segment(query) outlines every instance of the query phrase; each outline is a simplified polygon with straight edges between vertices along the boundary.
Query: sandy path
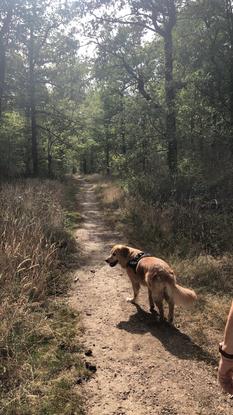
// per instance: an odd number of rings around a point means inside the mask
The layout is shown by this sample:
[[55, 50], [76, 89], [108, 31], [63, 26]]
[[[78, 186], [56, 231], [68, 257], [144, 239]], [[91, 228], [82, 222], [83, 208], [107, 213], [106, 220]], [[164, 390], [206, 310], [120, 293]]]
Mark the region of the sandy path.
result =
[[[76, 272], [79, 279], [75, 285], [71, 302], [81, 312], [85, 329], [84, 340], [86, 347], [92, 349], [94, 355], [88, 359], [97, 365], [97, 372], [91, 380], [83, 385], [88, 415], [169, 415], [196, 415], [233, 414], [233, 400], [220, 393], [216, 378], [216, 372], [209, 356], [193, 342], [186, 334], [182, 333], [182, 328], [176, 329], [163, 324], [156, 323], [154, 317], [148, 312], [147, 297], [146, 291], [141, 292], [139, 300], [140, 306], [136, 307], [126, 302], [126, 297], [131, 294], [130, 284], [126, 276], [120, 267], [111, 268], [103, 262], [112, 244], [121, 241], [120, 235], [115, 235], [103, 222], [101, 218], [101, 210], [96, 200], [92, 184], [81, 179], [77, 181], [77, 186], [81, 186], [81, 207], [85, 220], [77, 232], [77, 238], [84, 251], [83, 266]], [[191, 319], [191, 311], [186, 318]]]

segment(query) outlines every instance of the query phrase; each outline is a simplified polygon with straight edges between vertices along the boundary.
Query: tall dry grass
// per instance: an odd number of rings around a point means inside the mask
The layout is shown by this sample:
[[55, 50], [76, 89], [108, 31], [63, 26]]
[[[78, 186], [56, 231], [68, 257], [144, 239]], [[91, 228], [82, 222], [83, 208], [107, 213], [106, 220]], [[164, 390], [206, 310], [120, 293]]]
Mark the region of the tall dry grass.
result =
[[2, 289], [0, 293], [0, 297], [1, 303], [15, 301], [25, 299], [25, 300], [42, 299], [46, 296], [48, 290], [50, 278], [57, 267], [58, 256], [57, 241], [52, 243], [51, 238], [52, 232], [59, 229], [62, 229], [64, 220], [61, 205], [62, 190], [58, 183], [54, 184], [49, 182], [40, 183], [36, 181], [28, 182], [26, 183], [20, 183], [13, 185], [6, 185], [2, 187], [0, 194], [0, 259], [1, 281]]
[[[43, 385], [43, 375], [45, 362], [40, 364], [44, 351], [48, 352], [48, 345], [51, 341], [53, 352], [50, 356], [51, 360], [55, 359], [59, 342], [63, 339], [62, 327], [54, 329], [50, 315], [56, 315], [58, 311], [51, 313], [50, 298], [67, 291], [69, 279], [65, 267], [65, 258], [74, 248], [74, 241], [64, 228], [65, 219], [63, 202], [64, 198], [64, 185], [50, 181], [27, 180], [27, 181], [1, 185], [0, 194], [0, 285], [0, 368], [1, 404], [0, 413], [9, 414], [16, 414], [39, 413], [43, 400], [43, 395], [47, 400]], [[52, 375], [46, 372], [45, 378], [49, 379]], [[66, 341], [70, 338], [70, 333], [66, 333]], [[68, 324], [69, 317], [63, 324]], [[31, 386], [38, 382], [36, 387]], [[35, 402], [37, 403], [32, 411]]]

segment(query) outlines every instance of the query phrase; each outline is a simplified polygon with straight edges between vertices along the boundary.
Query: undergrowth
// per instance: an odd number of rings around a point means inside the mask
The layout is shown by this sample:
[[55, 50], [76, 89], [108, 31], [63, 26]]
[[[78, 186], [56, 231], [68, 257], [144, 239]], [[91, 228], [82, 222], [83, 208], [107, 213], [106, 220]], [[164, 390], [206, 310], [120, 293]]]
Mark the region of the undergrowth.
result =
[[1, 284], [0, 297], [0, 378], [1, 394], [0, 415], [51, 415], [60, 414], [67, 415], [82, 414], [82, 400], [76, 391], [75, 384], [77, 377], [85, 371], [80, 355], [81, 347], [78, 342], [77, 325], [78, 317], [59, 296], [66, 294], [71, 284], [70, 264], [74, 265], [78, 257], [77, 245], [70, 231], [67, 227], [70, 223], [69, 215], [75, 208], [75, 192], [73, 183], [69, 181], [62, 183], [51, 181], [28, 180], [2, 185], [0, 192], [0, 280]]
[[176, 316], [176, 323], [182, 331], [190, 334], [194, 341], [217, 358], [218, 354], [218, 343], [222, 340], [223, 332], [233, 294], [232, 277], [233, 273], [232, 232], [230, 225], [232, 212], [222, 212], [214, 206], [204, 205], [180, 206], [166, 203], [162, 206], [149, 204], [129, 194], [119, 182], [97, 177], [93, 178], [98, 198], [101, 204], [105, 219], [109, 226], [120, 231], [124, 237], [123, 243], [137, 247], [165, 260], [172, 266], [176, 273], [179, 282], [185, 286], [195, 289], [198, 295], [198, 300], [192, 310], [185, 311], [177, 307]]

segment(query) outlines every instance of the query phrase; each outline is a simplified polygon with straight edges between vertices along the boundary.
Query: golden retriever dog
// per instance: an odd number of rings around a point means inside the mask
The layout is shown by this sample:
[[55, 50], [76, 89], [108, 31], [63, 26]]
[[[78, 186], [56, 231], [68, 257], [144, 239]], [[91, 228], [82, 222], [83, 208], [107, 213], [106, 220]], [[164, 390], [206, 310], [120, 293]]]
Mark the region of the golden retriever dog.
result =
[[136, 303], [140, 287], [142, 285], [146, 286], [148, 290], [148, 296], [151, 313], [154, 309], [154, 302], [158, 308], [161, 320], [164, 320], [163, 300], [167, 301], [169, 308], [168, 321], [172, 323], [174, 316], [174, 305], [190, 306], [195, 301], [197, 297], [194, 291], [183, 287], [176, 283], [176, 277], [173, 271], [167, 263], [161, 259], [154, 257], [139, 250], [125, 245], [114, 245], [110, 254], [106, 261], [112, 268], [119, 263], [126, 271], [132, 284], [133, 292], [133, 298], [126, 299], [134, 304]]

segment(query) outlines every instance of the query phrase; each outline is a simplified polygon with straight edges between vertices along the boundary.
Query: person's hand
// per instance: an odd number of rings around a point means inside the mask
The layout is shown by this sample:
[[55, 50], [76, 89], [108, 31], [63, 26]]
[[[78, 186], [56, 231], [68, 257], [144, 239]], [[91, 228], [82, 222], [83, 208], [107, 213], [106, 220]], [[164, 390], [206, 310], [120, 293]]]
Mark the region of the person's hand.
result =
[[233, 360], [227, 359], [222, 356], [221, 356], [219, 364], [218, 373], [218, 379], [220, 384], [224, 391], [228, 393], [233, 395]]

